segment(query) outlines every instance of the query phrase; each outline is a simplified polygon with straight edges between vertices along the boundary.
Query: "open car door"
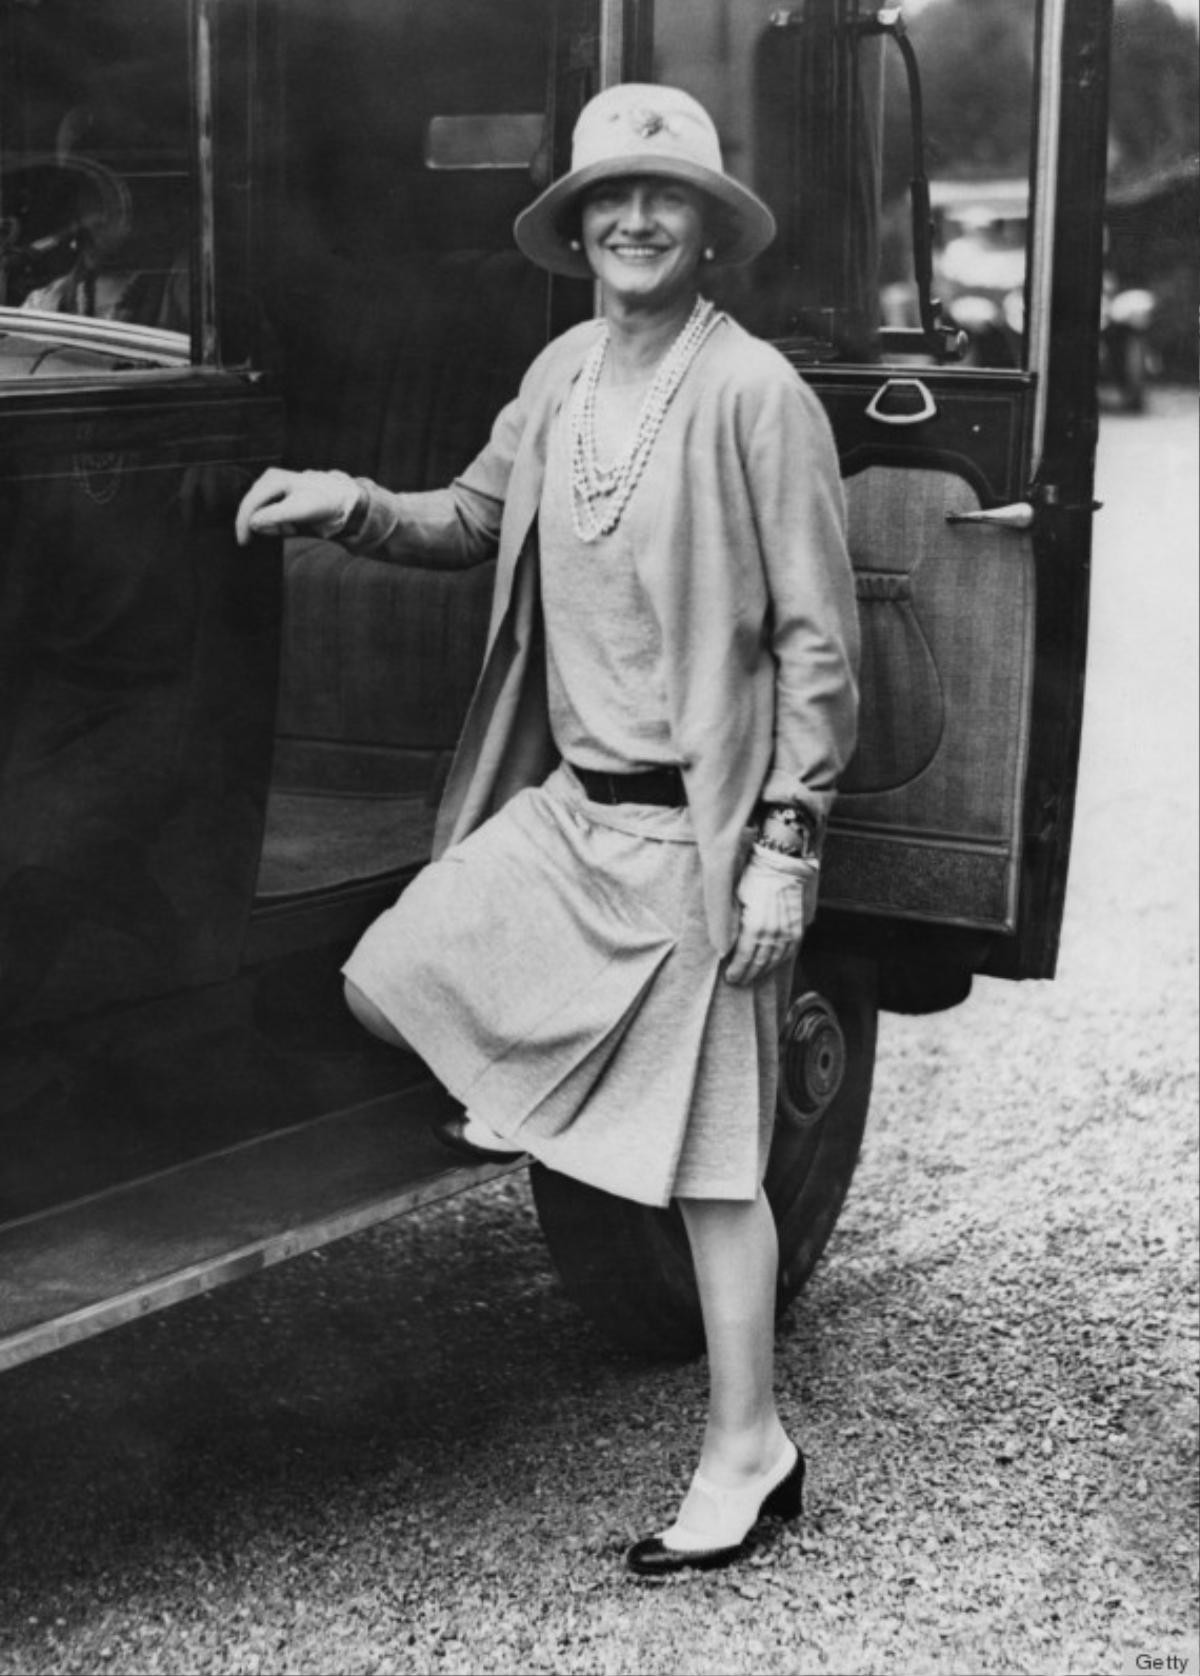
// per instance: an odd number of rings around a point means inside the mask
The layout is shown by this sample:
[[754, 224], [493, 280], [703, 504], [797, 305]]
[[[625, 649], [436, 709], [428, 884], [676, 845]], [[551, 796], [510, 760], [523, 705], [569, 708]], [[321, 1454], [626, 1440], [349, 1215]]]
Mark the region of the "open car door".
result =
[[[841, 450], [863, 632], [861, 739], [837, 803], [822, 892], [828, 930], [881, 958], [886, 992], [900, 1005], [936, 1005], [963, 991], [973, 970], [1026, 978], [1052, 976], [1063, 905], [1081, 716], [1095, 418], [1094, 369], [1099, 316], [1107, 26], [1103, 8], [1059, 0], [1028, 9], [1028, 84], [1014, 93], [1028, 120], [1023, 199], [1031, 208], [1003, 303], [1014, 326], [1010, 366], [971, 365], [970, 341], [932, 296], [931, 198], [922, 138], [921, 73], [900, 10], [854, 0], [816, 0], [791, 8], [658, 0], [640, 46], [644, 72], [691, 89], [716, 112], [730, 163], [773, 205], [781, 230], [773, 248], [727, 285], [727, 301], [754, 330], [776, 342], [825, 401]], [[884, 87], [911, 110], [908, 201], [881, 205], [881, 117]], [[989, 183], [971, 179], [968, 161], [954, 190], [986, 208]]]

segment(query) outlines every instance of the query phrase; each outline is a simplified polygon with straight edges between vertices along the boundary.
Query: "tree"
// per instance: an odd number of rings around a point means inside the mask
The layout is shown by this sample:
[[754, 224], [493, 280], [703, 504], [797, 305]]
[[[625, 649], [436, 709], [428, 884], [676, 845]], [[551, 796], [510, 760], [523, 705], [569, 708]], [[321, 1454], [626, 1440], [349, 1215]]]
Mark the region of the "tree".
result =
[[[933, 0], [913, 17], [908, 29], [919, 60], [926, 111], [926, 162], [930, 177], [974, 178], [1027, 173], [1032, 129], [1034, 7], [1031, 0]], [[1200, 145], [1200, 65], [1196, 25], [1163, 0], [1119, 0], [1115, 11], [1110, 93], [1114, 179], [1137, 178], [1195, 153]], [[886, 72], [884, 200], [903, 190], [909, 175], [909, 106], [899, 54], [890, 52]]]
[[[908, 28], [920, 67], [925, 113], [927, 173], [932, 177], [974, 178], [1027, 173], [1033, 89], [1033, 8], [1029, 0], [935, 0], [914, 16]], [[884, 200], [905, 189], [909, 176], [909, 102], [899, 54], [890, 52], [886, 70], [884, 149]]]
[[1177, 13], [1165, 0], [1123, 0], [1115, 12], [1110, 95], [1110, 129], [1113, 143], [1112, 174], [1116, 183], [1145, 176], [1195, 154], [1200, 145], [1200, 64], [1196, 24]]

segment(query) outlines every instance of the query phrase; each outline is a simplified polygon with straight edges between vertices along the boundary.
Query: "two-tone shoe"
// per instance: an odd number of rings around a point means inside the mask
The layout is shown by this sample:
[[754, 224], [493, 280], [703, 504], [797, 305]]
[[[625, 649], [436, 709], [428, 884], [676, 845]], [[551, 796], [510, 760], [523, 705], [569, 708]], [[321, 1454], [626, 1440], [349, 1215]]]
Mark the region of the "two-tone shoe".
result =
[[681, 1518], [665, 1531], [634, 1543], [625, 1554], [628, 1569], [642, 1578], [662, 1578], [684, 1570], [710, 1570], [724, 1567], [746, 1556], [749, 1551], [748, 1538], [761, 1517], [771, 1516], [790, 1521], [801, 1515], [805, 1461], [800, 1448], [789, 1440], [778, 1461], [766, 1472], [742, 1488], [730, 1489], [715, 1486], [697, 1470], [684, 1509], [699, 1496], [709, 1504], [710, 1513], [704, 1534], [688, 1527]]
[[442, 1144], [459, 1155], [475, 1163], [512, 1163], [528, 1155], [520, 1148], [510, 1149], [479, 1144], [469, 1138], [468, 1130], [472, 1120], [465, 1111], [432, 1120], [430, 1127], [432, 1132]]

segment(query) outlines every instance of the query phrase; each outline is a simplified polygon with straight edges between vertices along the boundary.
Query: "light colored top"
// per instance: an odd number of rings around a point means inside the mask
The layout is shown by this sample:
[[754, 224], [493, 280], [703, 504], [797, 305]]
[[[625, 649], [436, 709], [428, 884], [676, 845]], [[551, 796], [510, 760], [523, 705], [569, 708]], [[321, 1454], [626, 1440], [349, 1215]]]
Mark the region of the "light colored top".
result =
[[634, 545], [647, 534], [646, 496], [653, 494], [653, 460], [612, 533], [585, 544], [574, 531], [570, 505], [570, 401], [552, 424], [538, 526], [542, 604], [546, 635], [547, 698], [552, 736], [563, 757], [579, 767], [617, 773], [679, 762], [672, 745], [659, 629], [637, 572]]
[[[661, 637], [668, 708], [699, 850], [710, 938], [721, 955], [733, 947], [739, 923], [734, 890], [749, 845], [748, 824], [758, 799], [802, 802], [823, 823], [856, 740], [858, 625], [837, 458], [829, 425], [818, 399], [776, 350], [725, 318], [702, 346], [658, 433], [654, 513], [633, 557]], [[550, 431], [601, 325], [590, 320], [552, 341], [531, 366], [514, 401], [503, 409], [483, 450], [448, 490], [398, 495], [368, 483], [365, 520], [349, 547], [390, 562], [462, 567], [498, 557], [492, 614], [484, 665], [447, 783], [434, 840], [437, 854], [467, 835], [522, 787], [541, 783], [557, 761], [546, 696], [537, 527]]]

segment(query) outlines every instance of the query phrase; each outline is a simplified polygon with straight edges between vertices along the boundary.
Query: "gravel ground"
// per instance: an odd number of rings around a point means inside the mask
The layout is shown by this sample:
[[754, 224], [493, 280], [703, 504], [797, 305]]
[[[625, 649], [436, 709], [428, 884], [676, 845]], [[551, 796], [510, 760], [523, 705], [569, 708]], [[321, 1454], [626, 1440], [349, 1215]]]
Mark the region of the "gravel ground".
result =
[[1061, 975], [1052, 986], [980, 983], [964, 1008], [930, 1019], [884, 1021], [869, 1141], [833, 1246], [780, 1332], [783, 1408], [812, 1458], [808, 1513], [798, 1526], [766, 1532], [751, 1562], [732, 1572], [646, 1587], [621, 1575], [621, 1548], [670, 1512], [688, 1473], [705, 1402], [702, 1365], [651, 1367], [611, 1350], [560, 1294], [521, 1177], [508, 1180], [9, 1375], [0, 1384], [0, 1664], [4, 1672], [692, 1672], [987, 1673], [1196, 1672], [1196, 627], [1194, 398], [1159, 393], [1152, 417], [1107, 421], [1084, 779]]

